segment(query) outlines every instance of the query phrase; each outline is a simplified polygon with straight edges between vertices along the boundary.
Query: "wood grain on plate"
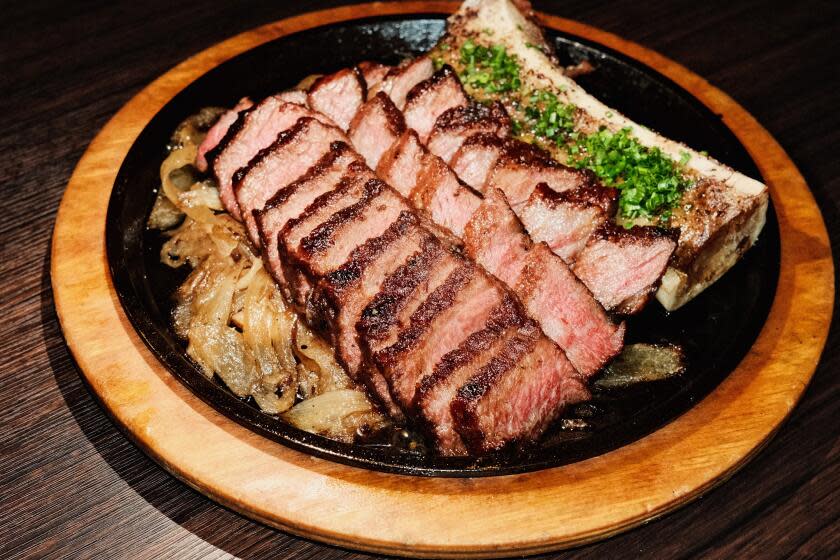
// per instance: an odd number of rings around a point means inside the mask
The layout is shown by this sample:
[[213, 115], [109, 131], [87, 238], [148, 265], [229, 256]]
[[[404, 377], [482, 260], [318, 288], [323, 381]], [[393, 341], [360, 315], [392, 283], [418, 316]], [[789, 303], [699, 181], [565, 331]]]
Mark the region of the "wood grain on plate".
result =
[[[785, 175], [785, 169], [791, 169], [789, 163], [784, 155], [780, 153], [777, 146], [751, 121], [746, 121], [742, 123], [730, 122], [738, 132], [738, 126], [748, 125], [746, 130], [751, 130], [754, 142], [745, 140], [746, 145], [753, 151], [754, 158], [758, 159], [763, 172], [774, 188], [774, 199], [778, 208], [782, 207], [780, 218], [782, 224], [783, 246], [783, 274], [780, 286], [780, 295], [788, 295], [800, 287], [801, 279], [807, 275], [809, 279], [819, 281], [820, 277], [812, 274], [822, 268], [823, 273], [830, 273], [830, 256], [826, 238], [820, 227], [820, 222], [818, 215], [808, 223], [808, 214], [803, 212], [803, 208], [808, 209], [810, 200], [801, 180], [795, 172], [790, 176]], [[813, 346], [807, 337], [816, 335], [819, 340], [820, 333], [808, 328], [808, 323], [803, 323], [796, 330], [797, 337], [782, 338], [784, 334], [790, 334], [783, 328], [790, 328], [789, 322], [802, 309], [790, 311], [782, 308], [783, 313], [782, 323], [778, 325], [779, 331], [771, 332], [768, 340], [767, 328], [761, 339], [772, 343], [767, 348], [759, 348], [768, 353], [756, 357], [752, 356], [744, 363], [753, 366], [765, 364], [775, 357], [774, 353], [783, 350], [775, 345], [780, 341], [786, 345], [784, 349], [791, 360], [788, 364], [793, 364], [799, 358], [803, 357], [801, 353], [792, 350], [787, 346], [788, 342], [799, 342], [806, 347]], [[92, 151], [79, 168], [73, 182], [76, 186], [80, 177], [90, 179], [93, 183], [105, 180], [110, 172], [115, 173], [116, 168], [111, 169], [107, 166], [118, 165], [121, 157], [115, 155], [111, 142], [122, 142], [117, 138], [107, 138], [108, 133], [113, 127], [114, 122], [108, 130], [104, 131], [105, 137], [100, 137], [99, 143], [92, 146]], [[76, 263], [85, 258], [87, 265], [91, 264], [91, 255], [101, 251], [101, 247], [97, 247], [95, 243], [88, 245], [86, 239], [86, 231], [74, 231], [80, 236], [74, 241], [65, 239], [64, 250], [71, 249], [88, 250], [93, 251], [76, 259]], [[129, 403], [136, 395], [118, 391], [116, 386], [105, 385], [107, 397], [115, 402]], [[687, 416], [689, 416], [705, 406], [709, 400], [720, 401], [719, 394], [727, 387], [731, 398], [730, 403], [734, 402], [739, 398], [737, 394], [733, 394], [732, 385], [737, 376], [732, 376], [721, 389]], [[90, 216], [93, 221], [85, 224], [89, 229], [99, 218], [95, 212], [95, 208], [77, 206], [75, 210], [79, 216]], [[821, 284], [824, 288], [822, 293], [813, 294], [825, 297], [822, 303], [827, 309], [831, 308], [829, 289], [833, 284], [829, 276], [823, 278], [825, 282]], [[706, 99], [717, 110], [722, 111], [728, 118], [733, 117], [731, 113], [726, 111], [728, 102], [725, 98], [721, 98], [714, 102], [713, 96]], [[786, 240], [786, 233], [790, 233], [792, 227], [797, 227], [795, 232], [804, 236], [813, 235], [808, 244], [800, 238], [799, 242]], [[166, 381], [166, 376], [158, 379], [164, 386], [158, 388], [168, 389], [174, 392], [183, 389], [171, 380]], [[213, 414], [199, 403], [192, 410], [205, 419], [212, 419]], [[103, 259], [102, 263], [93, 262], [94, 267], [88, 266], [89, 272], [94, 275], [99, 274], [107, 270]], [[761, 154], [777, 157], [777, 169], [762, 163], [760, 158]], [[784, 274], [785, 267], [791, 265], [796, 266], [797, 275], [801, 274], [799, 283], [795, 278], [791, 278]], [[779, 408], [775, 410], [773, 406], [769, 406], [770, 412], [765, 411], [765, 414], [781, 411], [787, 411], [793, 402], [775, 403]], [[86, 274], [82, 274], [72, 280], [77, 281], [74, 289], [81, 290], [85, 289]], [[148, 116], [139, 119], [139, 123], [131, 120], [121, 112], [124, 126], [133, 123], [141, 128]], [[106, 305], [98, 310], [114, 311], [118, 309], [115, 298], [106, 298], [105, 303], [110, 303], [112, 307]], [[141, 346], [133, 349], [138, 353], [141, 361], [137, 363], [140, 367], [144, 365], [143, 359], [149, 360], [148, 352], [143, 356], [145, 349]], [[101, 359], [110, 350], [114, 350], [102, 343], [94, 358]], [[749, 393], [756, 389], [755, 385], [761, 385], [761, 383], [752, 383], [742, 380], [747, 384], [740, 387], [745, 393]], [[133, 335], [124, 319], [115, 325], [120, 327], [117, 332], [122, 329], [128, 337]], [[89, 294], [65, 291], [65, 295], [75, 295], [86, 296], [81, 298], [82, 303], [86, 305], [90, 302]], [[68, 207], [63, 208], [59, 228], [66, 224], [65, 217], [72, 208], [68, 201]], [[56, 260], [54, 264], [57, 272], [60, 267], [57, 263], [60, 254], [62, 243], [57, 243], [55, 247]], [[813, 251], [808, 253], [791, 254], [794, 248], [805, 246]], [[94, 158], [92, 154], [97, 150], [112, 150], [111, 154], [100, 154], [101, 158]], [[664, 473], [648, 473], [650, 477], [662, 479]], [[99, 195], [105, 196], [103, 200], [107, 201], [107, 192], [103, 193], [93, 193], [94, 200]], [[778, 305], [771, 316], [771, 327], [773, 318], [777, 316], [779, 310]], [[153, 423], [144, 423], [140, 419], [138, 426], [144, 425], [149, 429]], [[421, 505], [420, 510], [429, 510], [429, 502]], [[166, 93], [156, 100], [162, 103], [166, 101]], [[87, 165], [87, 175], [79, 175], [85, 169]], [[104, 326], [93, 324], [87, 328], [93, 328]], [[783, 186], [786, 193], [776, 192]], [[597, 473], [597, 468], [595, 472], [587, 473], [587, 477]], [[595, 38], [610, 45], [607, 40]], [[766, 377], [765, 371], [762, 370], [762, 379]], [[735, 385], [734, 392], [737, 393], [739, 386]], [[110, 186], [109, 182], [105, 187], [106, 192]], [[726, 433], [720, 435], [725, 441]], [[150, 103], [150, 99], [146, 97], [145, 102]], [[151, 417], [155, 416], [154, 411], [151, 411]], [[140, 129], [134, 129], [134, 135]], [[57, 287], [56, 293], [62, 290]], [[688, 88], [696, 92], [696, 88]], [[714, 92], [706, 92], [707, 96]], [[62, 305], [61, 297], [58, 305]], [[89, 310], [97, 310], [92, 306]], [[579, 32], [572, 29], [568, 29], [573, 32]], [[826, 262], [828, 262], [828, 269], [826, 270]], [[523, 479], [528, 477], [513, 477]], [[101, 333], [106, 331], [99, 331], [101, 339]], [[149, 107], [143, 107], [144, 111]], [[122, 382], [118, 380], [117, 385]], [[118, 116], [117, 121], [122, 117]], [[660, 433], [654, 436], [659, 437]], [[743, 370], [743, 365], [739, 371]], [[812, 256], [813, 260], [809, 261]]]

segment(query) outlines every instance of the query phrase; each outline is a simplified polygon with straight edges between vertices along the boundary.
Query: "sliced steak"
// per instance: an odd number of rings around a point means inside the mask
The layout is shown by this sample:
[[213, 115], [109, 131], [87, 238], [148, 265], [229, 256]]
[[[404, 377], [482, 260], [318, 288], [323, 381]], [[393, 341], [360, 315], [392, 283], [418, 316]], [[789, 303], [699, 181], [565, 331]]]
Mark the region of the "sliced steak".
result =
[[460, 182], [457, 177], [440, 158], [432, 154], [426, 154], [423, 158], [421, 168], [417, 176], [416, 184], [409, 198], [415, 206], [425, 211], [435, 223], [447, 229], [456, 236], [461, 237], [465, 227], [474, 213], [481, 203], [481, 198], [468, 187]]
[[268, 270], [281, 286], [285, 283], [277, 243], [279, 233], [289, 220], [297, 217], [319, 196], [333, 189], [344, 174], [351, 163], [358, 162], [358, 156], [345, 142], [335, 142], [323, 157], [301, 177], [280, 190], [267, 201], [264, 208], [254, 213], [260, 237], [264, 257], [267, 261]]
[[446, 64], [431, 77], [417, 84], [408, 92], [404, 109], [406, 125], [417, 132], [421, 141], [425, 144], [438, 118], [448, 110], [456, 107], [467, 106], [469, 100], [454, 70]]
[[220, 196], [225, 207], [236, 219], [243, 220], [248, 218], [241, 214], [234, 191], [235, 174], [257, 156], [259, 152], [274, 143], [280, 133], [292, 128], [300, 118], [307, 117], [328, 121], [326, 117], [314, 113], [301, 105], [285, 102], [273, 97], [268, 97], [248, 111], [241, 113], [214, 151], [208, 154], [219, 186]]
[[467, 138], [450, 160], [451, 167], [461, 180], [474, 189], [480, 192], [485, 192], [485, 184], [488, 176], [493, 169], [507, 142], [492, 133], [477, 133]]
[[509, 142], [494, 166], [487, 179], [485, 188], [497, 188], [503, 191], [510, 204], [516, 212], [526, 203], [537, 184], [546, 183], [553, 190], [561, 192], [592, 184], [596, 181], [594, 174], [586, 170], [577, 170], [558, 163], [549, 157], [546, 153], [532, 145], [517, 141]]
[[[348, 140], [336, 127], [326, 125], [313, 118], [303, 117], [290, 129], [280, 134], [275, 141], [256, 155], [247, 166], [237, 173], [234, 179], [234, 190], [238, 204], [252, 242], [259, 248], [260, 242], [257, 227], [252, 212], [262, 210], [266, 202], [278, 191], [297, 179], [319, 160], [330, 148], [332, 142]], [[291, 104], [285, 104], [284, 107], [301, 107]]]
[[402, 114], [385, 93], [380, 92], [363, 105], [351, 122], [348, 135], [355, 149], [364, 157], [366, 162], [372, 169], [376, 168], [382, 156], [400, 137], [406, 130], [405, 122]]
[[419, 383], [432, 372], [443, 356], [456, 348], [470, 335], [484, 328], [492, 311], [501, 303], [504, 293], [499, 285], [472, 263], [466, 263], [454, 271], [413, 313], [408, 327], [401, 331], [395, 344], [373, 354], [373, 359], [389, 382], [393, 398], [406, 409], [411, 409]]
[[409, 197], [417, 183], [417, 178], [423, 166], [426, 152], [414, 130], [408, 130], [383, 154], [375, 171], [379, 177], [398, 191], [405, 197]]
[[434, 441], [439, 452], [447, 456], [466, 455], [467, 449], [455, 428], [450, 406], [460, 388], [490, 362], [528, 320], [515, 296], [507, 295], [500, 306], [493, 311], [485, 328], [472, 334], [456, 349], [445, 355], [437, 365], [432, 374], [423, 379], [417, 392], [415, 407], [422, 420], [423, 426]]
[[538, 321], [546, 335], [560, 346], [574, 366], [582, 375], [589, 377], [600, 369], [622, 350], [625, 330], [624, 323], [617, 325], [611, 321], [603, 308], [586, 287], [571, 271], [567, 265], [544, 244], [540, 242], [530, 250], [515, 289], [530, 315]]
[[535, 322], [529, 321], [503, 347], [492, 360], [459, 389], [450, 407], [456, 428], [472, 453], [481, 454], [498, 449], [517, 441], [530, 442], [536, 440], [567, 405], [589, 399], [589, 392], [561, 350], [542, 335]]
[[375, 62], [367, 61], [363, 61], [357, 65], [362, 74], [366, 84], [367, 91], [369, 92], [379, 84], [385, 77], [391, 69], [391, 67]]
[[551, 250], [568, 263], [572, 263], [595, 231], [608, 220], [613, 208], [613, 199], [603, 197], [610, 189], [597, 189], [582, 187], [562, 192], [553, 191], [546, 183], [539, 183], [526, 203], [520, 207], [518, 214], [533, 241], [547, 243]]
[[308, 94], [308, 104], [314, 110], [320, 112], [327, 116], [343, 130], [347, 130], [351, 121], [367, 97], [366, 84], [361, 72], [357, 67], [343, 69], [335, 73], [318, 78], [311, 87]]
[[678, 230], [667, 230], [651, 226], [636, 226], [629, 229], [607, 222], [598, 229], [578, 256], [574, 266], [574, 272], [592, 292], [605, 308], [628, 314], [636, 313], [643, 307], [651, 294], [658, 288], [661, 278], [676, 247]]
[[204, 172], [208, 170], [208, 162], [206, 158], [206, 154], [215, 148], [226, 134], [232, 124], [237, 120], [239, 113], [253, 106], [253, 102], [247, 97], [243, 97], [233, 109], [227, 111], [221, 115], [217, 121], [208, 131], [205, 137], [197, 149], [196, 166], [199, 171]]
[[436, 121], [428, 140], [427, 145], [430, 152], [440, 157], [449, 164], [464, 142], [470, 137], [479, 133], [486, 133], [502, 138], [507, 137], [511, 130], [511, 120], [504, 107], [500, 102], [496, 101], [488, 105], [477, 103], [472, 103], [451, 108], [440, 115]]
[[295, 89], [287, 90], [277, 94], [273, 97], [285, 102], [294, 103], [304, 106], [308, 106], [308, 95], [306, 91]]
[[372, 88], [370, 94], [374, 95], [380, 91], [386, 93], [400, 110], [404, 108], [408, 92], [417, 84], [431, 77], [434, 72], [434, 66], [431, 59], [425, 55], [407, 61], [391, 69], [381, 81]]

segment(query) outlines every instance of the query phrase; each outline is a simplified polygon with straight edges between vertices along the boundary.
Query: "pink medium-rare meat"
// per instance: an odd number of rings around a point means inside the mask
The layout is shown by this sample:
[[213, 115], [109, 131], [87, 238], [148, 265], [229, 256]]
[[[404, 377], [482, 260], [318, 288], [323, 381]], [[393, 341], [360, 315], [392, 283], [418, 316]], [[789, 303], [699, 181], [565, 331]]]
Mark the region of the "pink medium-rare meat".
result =
[[280, 134], [274, 142], [264, 149], [237, 175], [234, 190], [241, 214], [252, 242], [258, 247], [260, 246], [259, 234], [253, 212], [262, 210], [268, 200], [277, 192], [301, 176], [329, 150], [333, 142], [347, 140], [343, 133], [335, 127], [326, 125], [313, 118], [303, 117], [290, 129]]
[[[546, 242], [550, 249], [568, 263], [573, 263], [576, 258], [594, 232], [603, 224], [607, 222], [611, 213], [612, 201], [599, 198], [600, 193], [604, 193], [610, 189], [594, 189], [583, 187], [558, 193], [550, 188], [544, 183], [539, 183], [526, 203], [520, 207], [518, 215], [534, 242]], [[608, 203], [606, 212], [603, 203]]]
[[431, 77], [434, 72], [434, 66], [432, 61], [429, 57], [424, 55], [407, 61], [391, 69], [379, 83], [371, 89], [370, 95], [374, 95], [380, 91], [386, 93], [400, 110], [404, 108], [408, 92], [417, 84]]
[[507, 144], [486, 180], [485, 189], [497, 188], [503, 191], [513, 209], [518, 212], [522, 205], [526, 203], [537, 184], [545, 183], [555, 191], [562, 192], [590, 184], [595, 180], [591, 172], [574, 169], [558, 163], [549, 157], [546, 153], [532, 145], [517, 141], [512, 141]]
[[316, 114], [301, 105], [284, 102], [274, 97], [268, 97], [249, 110], [240, 114], [218, 146], [211, 159], [214, 173], [219, 187], [220, 197], [226, 209], [237, 219], [247, 221], [248, 217], [241, 214], [233, 187], [236, 173], [243, 168], [264, 149], [274, 143], [280, 133], [289, 129], [301, 118], [310, 117], [329, 122], [326, 117]]
[[357, 67], [343, 69], [335, 73], [318, 78], [311, 87], [308, 94], [308, 103], [311, 108], [327, 116], [343, 130], [347, 130], [351, 121], [367, 97], [366, 85], [362, 73]]
[[534, 441], [558, 415], [565, 406], [588, 399], [590, 395], [586, 387], [560, 349], [543, 336], [535, 322], [529, 321], [515, 336], [511, 338], [492, 360], [459, 389], [450, 409], [457, 428], [471, 453], [481, 454], [500, 449], [513, 442], [522, 441], [527, 442]]
[[417, 184], [417, 178], [424, 164], [426, 151], [420, 142], [415, 131], [407, 129], [394, 144], [383, 154], [376, 169], [377, 175], [398, 191], [405, 197], [409, 197]]
[[644, 306], [649, 296], [657, 289], [662, 276], [676, 247], [678, 231], [648, 226], [635, 226], [629, 229], [607, 222], [594, 233], [575, 261], [574, 272], [592, 292], [605, 308], [626, 314], [636, 313]]
[[457, 456], [467, 454], [467, 450], [460, 436], [456, 430], [451, 412], [451, 404], [459, 389], [491, 361], [519, 331], [519, 327], [530, 322], [515, 297], [507, 295], [502, 302], [491, 314], [485, 328], [470, 335], [457, 349], [447, 353], [435, 367], [434, 371], [421, 382], [415, 397], [415, 408], [420, 416], [424, 428], [431, 436], [438, 450], [445, 456]]
[[465, 226], [481, 203], [480, 197], [459, 181], [457, 177], [439, 157], [427, 153], [423, 158], [422, 166], [417, 176], [416, 184], [409, 197], [416, 206], [426, 212], [436, 224], [446, 228], [456, 236], [461, 237]]
[[253, 102], [247, 97], [240, 99], [236, 106], [222, 114], [214, 125], [208, 131], [205, 137], [197, 149], [196, 166], [199, 171], [204, 172], [208, 170], [208, 162], [205, 155], [216, 147], [226, 134], [231, 125], [237, 120], [240, 112], [248, 109], [253, 106]]
[[603, 308], [584, 285], [558, 256], [552, 253], [544, 243], [533, 245], [526, 260], [515, 289], [530, 315], [537, 320], [548, 337], [558, 343], [577, 370], [586, 377], [593, 375], [622, 350], [625, 327], [624, 323], [617, 325], [610, 320]]
[[376, 178], [366, 182], [361, 198], [349, 206], [336, 212], [302, 239], [294, 252], [293, 258], [312, 276], [323, 276], [336, 269], [346, 261], [352, 251], [361, 244], [382, 234], [403, 212], [409, 210], [408, 204], [392, 189]]
[[308, 106], [308, 95], [306, 91], [295, 89], [287, 90], [274, 95], [274, 97], [283, 102], [293, 103], [304, 106]]
[[498, 284], [472, 264], [466, 263], [458, 268], [412, 313], [409, 326], [400, 333], [396, 343], [391, 346], [373, 354], [373, 358], [389, 382], [393, 398], [407, 410], [412, 408], [419, 383], [432, 372], [435, 366], [446, 353], [457, 348], [469, 335], [483, 329], [491, 313], [500, 303], [504, 293]]
[[417, 132], [421, 141], [425, 144], [436, 122], [441, 115], [450, 109], [467, 105], [469, 100], [455, 72], [450, 66], [446, 65], [436, 72], [432, 77], [417, 84], [407, 94], [405, 106], [403, 111], [407, 126]]
[[450, 163], [451, 168], [462, 181], [479, 192], [484, 192], [487, 178], [500, 156], [507, 142], [500, 138], [496, 134], [483, 132], [471, 135], [463, 143], [458, 150], [452, 157]]
[[257, 224], [264, 256], [269, 271], [277, 282], [283, 287], [285, 281], [282, 270], [278, 248], [278, 234], [290, 219], [296, 218], [319, 196], [333, 189], [344, 174], [351, 163], [359, 161], [356, 153], [344, 142], [337, 142], [332, 144], [329, 151], [312, 167], [302, 176], [277, 192], [268, 200], [263, 208], [255, 213], [255, 220]]
[[538, 321], [546, 335], [565, 351], [569, 359], [578, 371], [585, 375], [592, 375], [622, 349], [624, 328], [615, 326], [601, 306], [558, 256], [550, 252], [544, 244], [533, 245], [516, 216], [507, 204], [502, 193], [494, 189], [486, 194], [484, 202], [468, 225], [464, 236], [465, 252], [510, 287], [519, 296], [530, 316]]
[[511, 130], [511, 120], [503, 106], [500, 102], [496, 101], [488, 105], [477, 103], [472, 103], [451, 108], [439, 116], [435, 123], [427, 143], [428, 150], [442, 159], [449, 165], [464, 142], [470, 137], [476, 134], [485, 133], [504, 138], [508, 136]]
[[375, 62], [367, 61], [363, 61], [357, 65], [363, 76], [369, 96], [372, 97], [371, 90], [377, 86], [385, 77], [391, 69], [391, 67]]
[[350, 125], [348, 135], [354, 147], [364, 158], [367, 163], [372, 169], [376, 168], [382, 156], [400, 137], [406, 130], [405, 122], [402, 114], [385, 93], [380, 92], [364, 104], [357, 113]]

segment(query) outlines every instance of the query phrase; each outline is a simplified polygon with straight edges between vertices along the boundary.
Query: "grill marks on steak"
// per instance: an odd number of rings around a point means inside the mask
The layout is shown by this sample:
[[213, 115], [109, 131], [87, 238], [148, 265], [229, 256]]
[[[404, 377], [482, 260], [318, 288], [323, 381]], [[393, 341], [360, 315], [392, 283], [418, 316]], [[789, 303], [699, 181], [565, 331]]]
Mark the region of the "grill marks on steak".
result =
[[226, 134], [232, 124], [237, 120], [239, 113], [253, 106], [253, 102], [247, 97], [241, 99], [234, 108], [227, 111], [221, 115], [217, 121], [208, 131], [205, 137], [197, 149], [196, 163], [196, 167], [199, 171], [204, 172], [208, 170], [208, 163], [206, 154], [216, 148], [216, 147]]
[[347, 130], [352, 120], [367, 97], [367, 86], [361, 70], [355, 67], [343, 69], [335, 73], [318, 78], [312, 85], [308, 94], [308, 103], [311, 108], [327, 116], [343, 130]]
[[487, 178], [508, 142], [491, 133], [477, 133], [466, 139], [452, 158], [450, 163], [451, 167], [461, 180], [474, 189], [480, 192], [484, 192]]
[[273, 96], [265, 99], [247, 111], [242, 112], [210, 155], [215, 177], [219, 186], [220, 197], [225, 207], [236, 219], [248, 219], [241, 214], [233, 186], [237, 181], [242, 171], [261, 151], [275, 142], [279, 134], [291, 128], [300, 118], [307, 117], [318, 119], [328, 124], [332, 124], [327, 117], [315, 113], [300, 105], [285, 102]]
[[434, 222], [446, 228], [456, 236], [461, 237], [465, 227], [481, 203], [481, 198], [459, 181], [457, 177], [440, 158], [432, 154], [425, 153], [421, 160], [421, 166], [417, 175], [415, 186], [408, 198], [419, 208], [427, 212]]
[[401, 110], [405, 107], [407, 94], [415, 85], [431, 77], [434, 72], [434, 66], [432, 60], [427, 56], [421, 56], [405, 62], [391, 69], [381, 81], [372, 88], [370, 94], [374, 95], [381, 91], [389, 96], [397, 108]]
[[405, 121], [402, 114], [385, 93], [380, 92], [362, 106], [350, 124], [348, 135], [355, 148], [364, 158], [367, 163], [372, 169], [376, 168], [382, 156], [397, 140], [406, 130]]
[[575, 273], [587, 286], [604, 306], [619, 313], [630, 314], [638, 312], [657, 288], [660, 280], [677, 245], [678, 230], [667, 230], [651, 226], [635, 226], [629, 229], [607, 222], [598, 229], [578, 256], [574, 266]]
[[430, 152], [438, 156], [449, 164], [464, 142], [469, 138], [480, 133], [485, 133], [501, 138], [505, 138], [510, 134], [512, 122], [503, 105], [496, 101], [488, 105], [473, 102], [466, 105], [454, 107], [442, 113], [436, 121], [428, 140], [427, 145]]
[[376, 169], [376, 173], [387, 183], [396, 189], [405, 197], [409, 197], [417, 184], [417, 178], [423, 166], [426, 153], [425, 149], [421, 144], [415, 130], [406, 130], [400, 137], [383, 155]]
[[408, 127], [416, 131], [421, 141], [425, 144], [436, 122], [441, 115], [450, 109], [467, 105], [469, 100], [454, 70], [446, 64], [431, 77], [415, 85], [407, 94], [404, 111], [405, 121]]
[[234, 186], [237, 201], [251, 240], [259, 248], [260, 242], [253, 211], [262, 210], [266, 203], [275, 193], [301, 176], [327, 152], [334, 141], [348, 141], [343, 133], [335, 127], [325, 125], [313, 118], [303, 117], [290, 129], [280, 134], [273, 144], [261, 151], [243, 170]]
[[375, 62], [367, 61], [363, 61], [356, 66], [361, 72], [365, 82], [367, 91], [370, 97], [371, 90], [377, 86], [385, 77], [391, 69], [391, 67]]

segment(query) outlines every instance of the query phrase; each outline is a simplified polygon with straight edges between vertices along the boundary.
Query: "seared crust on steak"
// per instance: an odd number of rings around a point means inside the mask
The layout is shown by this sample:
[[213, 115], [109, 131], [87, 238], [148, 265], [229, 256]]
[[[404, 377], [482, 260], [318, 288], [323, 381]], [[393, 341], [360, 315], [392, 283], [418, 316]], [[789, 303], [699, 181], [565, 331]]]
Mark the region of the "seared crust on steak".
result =
[[405, 120], [408, 127], [415, 130], [422, 143], [426, 142], [438, 118], [449, 109], [467, 105], [469, 100], [455, 72], [450, 66], [446, 65], [436, 72], [432, 77], [419, 83], [412, 88], [407, 95], [404, 111]]
[[372, 88], [370, 94], [374, 95], [380, 91], [386, 93], [392, 100], [397, 108], [402, 110], [406, 102], [406, 95], [415, 85], [432, 76], [434, 72], [434, 66], [431, 59], [426, 55], [409, 60], [391, 69], [383, 79], [376, 86]]
[[351, 121], [367, 97], [367, 86], [361, 70], [356, 67], [341, 70], [336, 73], [318, 78], [311, 87], [308, 94], [308, 104], [313, 110], [318, 111], [327, 116], [343, 130], [347, 130]]
[[379, 92], [373, 98], [366, 102], [356, 114], [350, 125], [348, 135], [356, 150], [364, 157], [366, 162], [372, 169], [376, 168], [382, 156], [406, 130], [406, 125], [402, 114], [384, 92]]
[[474, 134], [487, 133], [503, 138], [507, 136], [511, 130], [512, 122], [503, 105], [499, 102], [494, 102], [488, 105], [473, 102], [468, 104], [454, 107], [442, 113], [436, 121], [428, 140], [427, 146], [430, 152], [440, 157], [448, 164], [465, 141]]

